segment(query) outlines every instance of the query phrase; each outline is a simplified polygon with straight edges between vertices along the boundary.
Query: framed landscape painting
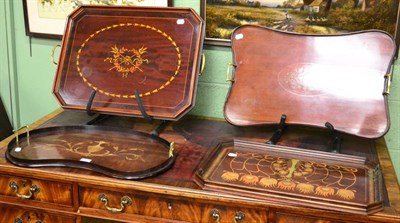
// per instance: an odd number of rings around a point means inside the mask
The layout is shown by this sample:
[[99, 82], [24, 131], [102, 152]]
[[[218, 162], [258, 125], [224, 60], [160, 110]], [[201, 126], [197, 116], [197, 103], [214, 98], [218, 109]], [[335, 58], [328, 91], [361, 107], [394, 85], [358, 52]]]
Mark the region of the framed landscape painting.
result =
[[26, 35], [34, 37], [55, 38], [61, 39], [63, 34], [66, 18], [70, 13], [81, 5], [107, 5], [114, 6], [118, 5], [123, 6], [158, 6], [163, 7], [172, 6], [172, 0], [22, 0], [24, 12]]
[[230, 45], [230, 36], [233, 29], [241, 25], [248, 24], [255, 24], [281, 30], [300, 33], [323, 34], [334, 34], [372, 29], [377, 29], [385, 31], [392, 35], [396, 40], [397, 46], [399, 42], [398, 18], [399, 16], [399, 0], [202, 0], [201, 13], [206, 22], [206, 44], [217, 45]]

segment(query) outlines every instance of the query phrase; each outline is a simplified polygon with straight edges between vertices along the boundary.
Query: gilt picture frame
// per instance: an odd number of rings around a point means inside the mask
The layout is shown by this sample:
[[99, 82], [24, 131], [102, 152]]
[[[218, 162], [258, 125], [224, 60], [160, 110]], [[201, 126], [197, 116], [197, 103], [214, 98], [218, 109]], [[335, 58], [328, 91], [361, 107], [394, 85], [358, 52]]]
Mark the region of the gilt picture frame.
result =
[[26, 35], [32, 37], [61, 39], [64, 32], [64, 28], [66, 19], [69, 14], [83, 4], [88, 5], [130, 6], [144, 6], [165, 7], [169, 7], [173, 5], [173, 0], [22, 0], [24, 13], [25, 27]]
[[398, 48], [400, 40], [399, 19], [399, 0], [376, 1], [368, 0], [201, 0], [200, 13], [203, 18], [206, 22], [206, 35], [205, 44], [211, 45], [230, 46], [230, 33], [237, 27], [244, 24], [255, 24], [291, 32], [317, 34], [334, 34], [365, 30], [374, 29], [382, 30], [388, 32], [395, 40]]

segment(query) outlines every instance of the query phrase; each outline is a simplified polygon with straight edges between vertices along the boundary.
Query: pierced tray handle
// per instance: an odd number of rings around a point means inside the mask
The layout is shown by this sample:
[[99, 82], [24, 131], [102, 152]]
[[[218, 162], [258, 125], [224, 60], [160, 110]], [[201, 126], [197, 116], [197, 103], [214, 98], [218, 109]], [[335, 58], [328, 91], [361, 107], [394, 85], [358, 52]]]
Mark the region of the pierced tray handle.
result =
[[60, 47], [62, 46], [58, 44], [56, 45], [52, 48], [51, 55], [51, 61], [56, 65], [59, 63], [55, 61], [54, 56], [55, 50], [59, 47]]

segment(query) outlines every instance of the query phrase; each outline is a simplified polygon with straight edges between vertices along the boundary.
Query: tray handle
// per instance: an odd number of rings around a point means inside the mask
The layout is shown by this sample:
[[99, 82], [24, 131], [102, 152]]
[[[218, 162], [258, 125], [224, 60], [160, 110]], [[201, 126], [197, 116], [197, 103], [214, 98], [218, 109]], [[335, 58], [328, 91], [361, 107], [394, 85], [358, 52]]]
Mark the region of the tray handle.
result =
[[21, 130], [26, 129], [27, 139], [27, 144], [30, 145], [30, 139], [29, 126], [27, 125], [25, 126], [23, 126], [16, 130], [14, 130], [15, 134], [15, 138], [17, 147], [19, 147], [19, 134]]
[[226, 82], [230, 82], [232, 83], [234, 82], [233, 75], [234, 74], [230, 75], [231, 73], [231, 67], [236, 68], [237, 65], [232, 63], [228, 63], [227, 71], [226, 76]]
[[199, 76], [201, 76], [202, 75], [205, 68], [206, 58], [205, 54], [203, 53], [202, 52], [201, 62], [201, 66]]
[[51, 61], [56, 65], [59, 63], [55, 61], [54, 56], [55, 50], [59, 47], [60, 47], [62, 46], [58, 44], [56, 45], [52, 48], [51, 55]]
[[390, 95], [391, 82], [392, 78], [392, 75], [393, 74], [389, 73], [384, 76], [385, 80], [385, 86], [383, 94], [386, 95]]

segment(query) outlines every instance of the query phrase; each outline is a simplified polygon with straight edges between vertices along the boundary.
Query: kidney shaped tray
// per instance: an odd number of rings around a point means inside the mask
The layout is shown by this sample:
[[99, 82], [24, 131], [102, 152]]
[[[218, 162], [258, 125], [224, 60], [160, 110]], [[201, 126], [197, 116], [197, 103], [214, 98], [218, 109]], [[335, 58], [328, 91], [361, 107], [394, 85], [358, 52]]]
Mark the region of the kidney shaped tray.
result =
[[393, 39], [386, 33], [379, 31], [368, 31], [335, 35], [311, 35], [290, 33], [252, 25], [245, 25], [235, 30], [232, 35], [232, 45], [234, 69], [231, 88], [225, 106], [225, 117], [231, 124], [243, 126], [265, 124], [279, 124], [281, 115], [286, 115], [286, 123], [322, 127], [328, 122], [333, 125], [336, 130], [368, 138], [379, 138], [389, 130], [389, 121], [387, 107], [387, 97], [390, 80], [390, 70], [396, 47]]
[[173, 164], [176, 158], [173, 152], [173, 146], [167, 141], [159, 137], [127, 129], [95, 126], [65, 126], [63, 127], [53, 127], [38, 129], [16, 136], [8, 145], [6, 152], [6, 156], [7, 160], [16, 165], [26, 167], [69, 167], [87, 169], [117, 178], [135, 180], [150, 177], [161, 173], [169, 169]]
[[150, 116], [157, 119], [176, 120], [193, 108], [199, 71], [202, 45], [204, 37], [204, 22], [192, 9], [160, 7], [118, 7], [96, 6], [81, 6], [68, 17], [59, 60], [53, 91], [60, 103], [65, 108], [85, 110], [88, 106], [93, 112], [142, 117], [142, 112], [137, 99], [141, 99], [144, 111]]
[[365, 158], [324, 152], [305, 150], [294, 148], [242, 141], [236, 141], [232, 143], [223, 143], [219, 145], [202, 165], [196, 175], [196, 183], [207, 190], [255, 198], [280, 205], [290, 205], [353, 213], [368, 214], [381, 210], [383, 205], [382, 196], [381, 173], [378, 165], [366, 162]]

